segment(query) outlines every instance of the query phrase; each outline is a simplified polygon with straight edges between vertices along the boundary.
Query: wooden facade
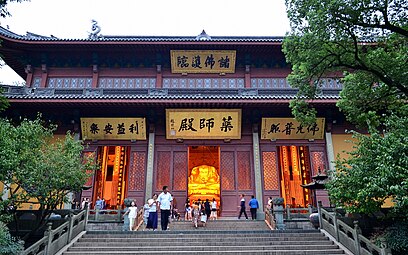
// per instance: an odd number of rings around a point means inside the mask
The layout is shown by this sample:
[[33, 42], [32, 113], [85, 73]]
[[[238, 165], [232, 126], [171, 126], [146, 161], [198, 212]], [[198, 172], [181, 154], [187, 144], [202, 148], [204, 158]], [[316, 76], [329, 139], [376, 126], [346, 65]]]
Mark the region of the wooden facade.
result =
[[[6, 90], [5, 94], [12, 105], [4, 114], [12, 119], [22, 116], [32, 117], [41, 111], [44, 117], [58, 124], [58, 133], [63, 134], [68, 130], [73, 131], [89, 145], [83, 153], [94, 152], [104, 165], [104, 171], [96, 173], [86, 185], [93, 186], [80, 195], [95, 200], [98, 195], [106, 196], [111, 208], [120, 205], [125, 197], [135, 198], [139, 206], [154, 193], [159, 193], [163, 185], [167, 185], [178, 202], [178, 207], [182, 208], [191, 187], [202, 187], [205, 191], [203, 198], [217, 197], [220, 201], [222, 215], [236, 215], [240, 194], [254, 195], [264, 204], [268, 197], [283, 196], [288, 204], [301, 207], [316, 203], [310, 191], [302, 189], [299, 185], [311, 181], [310, 177], [331, 167], [329, 161], [334, 145], [330, 143], [332, 134], [344, 134], [345, 120], [335, 106], [341, 86], [336, 75], [322, 79], [322, 96], [313, 102], [320, 117], [325, 119], [323, 139], [261, 139], [261, 123], [264, 118], [291, 118], [289, 103], [296, 93], [286, 80], [291, 68], [285, 61], [282, 51], [282, 37], [210, 37], [204, 34], [206, 41], [200, 37], [97, 37], [86, 39], [61, 39], [32, 35], [20, 36], [0, 27], [0, 37], [3, 41], [1, 51], [5, 62], [27, 81], [25, 87], [4, 86]], [[240, 110], [240, 139], [221, 138], [213, 136], [197, 139], [193, 137], [172, 139], [166, 138], [167, 109], [211, 111], [215, 109]], [[81, 118], [145, 118], [146, 139], [88, 139], [81, 134]], [[211, 51], [235, 53], [234, 72], [195, 72], [183, 71], [172, 72], [172, 62], [171, 51], [195, 51], [211, 55]], [[191, 172], [193, 168], [202, 165], [215, 168], [217, 178], [207, 173], [199, 179]], [[326, 191], [318, 191], [316, 199], [329, 204]], [[210, 182], [220, 190], [208, 188]], [[194, 65], [209, 63], [202, 59]]]

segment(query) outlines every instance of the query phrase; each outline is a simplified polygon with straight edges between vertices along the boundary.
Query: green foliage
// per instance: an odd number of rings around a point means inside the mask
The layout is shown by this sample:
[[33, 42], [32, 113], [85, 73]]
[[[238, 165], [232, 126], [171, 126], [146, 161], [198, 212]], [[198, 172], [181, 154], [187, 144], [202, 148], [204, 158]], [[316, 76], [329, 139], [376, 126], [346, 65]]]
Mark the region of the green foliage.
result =
[[320, 95], [319, 79], [326, 77], [338, 77], [343, 72], [347, 71], [343, 80], [343, 91], [338, 105], [349, 120], [363, 127], [367, 127], [366, 113], [370, 112], [370, 125], [380, 124], [380, 117], [371, 120], [373, 114], [378, 116], [389, 115], [395, 108], [395, 102], [407, 100], [408, 90], [407, 77], [408, 63], [408, 6], [404, 0], [309, 0], [286, 0], [292, 31], [284, 41], [283, 49], [288, 62], [292, 64], [293, 71], [288, 78], [290, 85], [299, 89], [297, 99], [291, 103], [292, 112], [297, 119], [309, 121], [314, 113], [307, 110], [306, 102], [311, 102]]
[[370, 239], [380, 248], [385, 240], [387, 247], [391, 249], [393, 255], [406, 255], [408, 252], [408, 223], [404, 221], [398, 221], [389, 226], [383, 230], [373, 234]]
[[398, 222], [391, 227], [387, 229], [385, 234], [384, 237], [386, 241], [389, 248], [391, 248], [394, 255], [403, 254], [407, 254], [408, 252], [408, 224], [405, 222]]
[[343, 87], [337, 105], [350, 122], [369, 131], [369, 135], [352, 132], [357, 141], [348, 159], [337, 159], [336, 170], [331, 172], [331, 179], [327, 186], [332, 202], [352, 212], [369, 213], [377, 211], [388, 197], [395, 201], [395, 211], [408, 218], [408, 143], [407, 139], [408, 121], [407, 101], [408, 97], [408, 6], [406, 0], [286, 0], [287, 8], [292, 30], [285, 40], [283, 46], [284, 53], [293, 70], [288, 79], [291, 86], [299, 89], [297, 97], [290, 105], [295, 118], [303, 122], [311, 122], [316, 114], [310, 104], [321, 95], [320, 79], [329, 77], [341, 79]]
[[44, 218], [61, 204], [68, 201], [67, 193], [81, 191], [81, 189], [89, 177], [87, 170], [93, 170], [96, 166], [93, 162], [93, 158], [82, 158], [81, 155], [83, 148], [80, 141], [75, 141], [73, 137], [68, 133], [64, 140], [51, 141], [56, 126], [51, 125], [45, 126], [39, 118], [35, 120], [23, 120], [20, 125], [15, 126], [7, 120], [0, 120], [0, 146], [2, 149], [0, 152], [0, 180], [8, 188], [10, 195], [9, 201], [16, 206], [29, 200], [34, 198], [40, 206], [40, 210], [44, 211], [43, 218]]
[[9, 255], [20, 254], [20, 253], [23, 249], [23, 244], [11, 236], [6, 225], [2, 222], [0, 222], [0, 254], [3, 255]]
[[3, 93], [2, 89], [0, 87], [0, 112], [5, 110], [9, 105], [9, 103], [3, 95], [2, 93]]
[[[370, 130], [371, 135], [367, 136], [353, 131], [353, 137], [358, 139], [354, 146], [354, 151], [349, 152], [350, 157], [346, 159], [337, 159], [336, 164], [336, 171], [331, 171], [331, 177], [327, 185], [330, 197], [334, 204], [341, 205], [350, 212], [371, 213], [378, 211], [387, 198], [392, 198], [395, 203], [394, 208], [395, 212], [404, 218], [408, 218], [408, 137], [406, 131], [408, 127], [408, 118], [402, 118], [393, 114], [385, 120], [384, 127], [386, 133], [382, 134], [375, 129]], [[406, 105], [399, 110], [408, 112], [408, 105]]]
[[8, 11], [6, 7], [7, 4], [11, 2], [20, 2], [18, 3], [25, 1], [29, 1], [27, 0], [0, 0], [0, 17], [1, 17], [5, 18], [3, 17], [11, 16], [11, 15]]

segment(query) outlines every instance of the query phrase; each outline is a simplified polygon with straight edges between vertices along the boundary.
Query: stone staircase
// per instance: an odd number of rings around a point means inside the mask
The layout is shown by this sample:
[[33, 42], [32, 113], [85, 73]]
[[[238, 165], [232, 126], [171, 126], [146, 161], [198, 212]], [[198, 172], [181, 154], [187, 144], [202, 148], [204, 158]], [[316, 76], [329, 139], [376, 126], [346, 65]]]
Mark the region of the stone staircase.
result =
[[219, 220], [208, 222], [205, 227], [201, 226], [196, 229], [191, 222], [171, 222], [170, 231], [137, 231], [133, 232], [111, 231], [89, 231], [63, 253], [65, 255], [94, 254], [188, 254], [282, 254], [323, 255], [345, 254], [342, 250], [325, 236], [317, 230], [298, 230], [270, 231], [264, 221], [238, 220]]

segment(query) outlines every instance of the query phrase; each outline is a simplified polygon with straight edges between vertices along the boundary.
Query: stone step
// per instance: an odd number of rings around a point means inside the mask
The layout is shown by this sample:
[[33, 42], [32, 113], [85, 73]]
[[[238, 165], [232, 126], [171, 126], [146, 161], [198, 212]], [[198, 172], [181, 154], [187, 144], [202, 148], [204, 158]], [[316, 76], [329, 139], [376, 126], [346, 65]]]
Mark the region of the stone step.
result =
[[163, 252], [168, 250], [177, 251], [191, 250], [192, 251], [224, 251], [226, 250], [231, 251], [254, 250], [303, 250], [334, 250], [339, 248], [334, 245], [306, 245], [308, 246], [300, 245], [262, 245], [264, 246], [258, 245], [257, 246], [251, 245], [246, 246], [238, 245], [220, 245], [212, 243], [212, 245], [197, 245], [188, 247], [184, 246], [175, 245], [163, 246], [159, 245], [149, 246], [117, 246], [101, 247], [97, 246], [89, 247], [71, 247], [67, 250], [72, 251], [85, 251], [83, 252], [92, 251], [115, 251], [120, 250], [125, 252], [130, 251], [138, 252], [148, 250], [163, 251]]
[[[331, 255], [344, 254], [343, 250], [308, 250], [306, 251], [302, 249], [300, 250], [273, 250], [271, 249], [259, 251], [261, 250], [229, 251], [198, 251], [193, 249], [181, 251], [174, 251], [170, 249], [165, 251], [166, 254], [201, 254], [222, 255], [226, 254], [237, 255], [295, 255]], [[121, 254], [125, 255], [130, 254], [135, 254], [135, 251], [105, 251], [89, 252], [85, 253], [82, 251], [68, 251], [63, 253], [65, 255], [82, 255], [86, 254], [88, 255], [111, 254]], [[160, 251], [151, 250], [149, 251], [137, 252], [137, 254], [142, 255], [163, 254], [164, 252]]]
[[326, 255], [345, 254], [342, 250], [319, 231], [314, 229], [294, 230], [270, 230], [263, 221], [234, 220], [230, 219], [209, 222], [206, 227], [194, 228], [191, 222], [179, 221], [170, 223], [170, 231], [115, 231], [99, 230], [89, 231], [63, 253], [64, 255], [120, 254], [124, 255], [129, 254], [207, 254], [216, 255], [243, 254], [300, 255]]
[[[167, 242], [175, 243], [176, 242], [187, 242], [191, 243], [200, 242], [213, 242], [215, 238], [201, 238], [195, 237], [187, 238], [189, 237], [181, 238], [172, 238], [117, 238], [105, 239], [85, 238], [81, 238], [77, 243], [88, 243], [93, 244], [98, 243], [98, 245], [107, 245], [110, 243], [144, 243], [149, 242], [153, 240], [160, 243]], [[297, 238], [273, 237], [254, 237], [248, 236], [246, 237], [223, 237], [222, 240], [224, 242], [235, 242], [244, 240], [251, 243], [255, 242], [258, 243], [265, 243], [269, 242], [280, 243], [286, 242], [284, 243], [309, 243], [329, 241], [329, 239], [324, 237], [319, 238], [307, 237], [303, 238], [300, 240]]]
[[307, 233], [286, 232], [272, 231], [247, 231], [243, 232], [239, 231], [156, 231], [134, 232], [119, 232], [121, 231], [107, 233], [95, 231], [97, 232], [87, 233], [82, 238], [104, 239], [121, 238], [182, 238], [187, 237], [208, 238], [212, 239], [216, 238], [241, 237], [266, 237], [273, 238], [277, 237], [294, 238], [302, 238], [304, 237], [309, 238], [314, 238], [325, 237], [322, 233], [316, 231]]
[[[130, 240], [119, 242], [115, 241], [107, 242], [88, 242], [84, 241], [78, 242], [73, 245], [75, 247], [89, 247], [93, 246], [102, 247], [121, 247], [125, 245], [128, 246], [133, 246], [135, 245], [143, 247], [149, 246], [153, 243], [157, 243], [158, 246], [197, 246], [205, 246], [214, 244], [214, 240], [210, 240], [204, 241], [196, 240], [192, 241], [187, 239], [188, 240], [173, 241], [169, 240], [163, 241], [159, 241], [156, 239], [149, 239], [147, 243], [145, 240]], [[300, 241], [273, 241], [263, 240], [257, 241], [253, 240], [249, 240], [245, 243], [246, 239], [236, 240], [223, 240], [217, 242], [217, 246], [226, 246], [230, 245], [251, 246], [255, 245], [260, 246], [264, 245], [273, 246], [282, 245], [280, 246], [289, 245], [331, 245], [334, 243], [328, 240]]]

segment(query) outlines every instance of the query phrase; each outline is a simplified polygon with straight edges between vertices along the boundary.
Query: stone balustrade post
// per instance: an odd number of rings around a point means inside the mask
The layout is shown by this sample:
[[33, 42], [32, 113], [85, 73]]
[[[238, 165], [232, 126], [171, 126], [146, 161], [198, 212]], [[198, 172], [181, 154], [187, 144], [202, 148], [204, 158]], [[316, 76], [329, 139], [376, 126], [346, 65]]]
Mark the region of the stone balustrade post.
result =
[[337, 219], [338, 214], [337, 213], [337, 208], [334, 208], [333, 222], [335, 233], [335, 237], [336, 241], [339, 241], [339, 227]]
[[322, 203], [321, 201], [318, 201], [317, 205], [318, 204], [317, 210], [318, 208], [319, 221], [319, 225], [320, 229], [324, 229], [323, 226], [322, 211], [321, 213]]
[[358, 221], [355, 221], [353, 222], [354, 226], [353, 234], [355, 247], [356, 253], [356, 255], [360, 255], [361, 254], [360, 249], [360, 241], [359, 234], [361, 234], [361, 230], [359, 226], [358, 225]]
[[85, 231], [87, 227], [89, 216], [89, 209], [87, 205], [84, 210], [85, 210], [85, 220], [84, 218], [85, 222], [84, 224], [84, 228], [83, 230]]
[[44, 234], [44, 235], [48, 237], [47, 246], [45, 248], [45, 255], [52, 255], [50, 254], [50, 250], [51, 246], [53, 237], [52, 234], [52, 223], [50, 222], [47, 223], [47, 228]]
[[276, 228], [279, 230], [283, 230], [285, 229], [284, 218], [284, 211], [283, 205], [273, 205], [273, 211], [276, 222]]
[[67, 244], [69, 244], [72, 238], [73, 228], [74, 222], [73, 218], [73, 214], [71, 210], [69, 213], [69, 220], [68, 235]]
[[387, 242], [385, 238], [380, 238], [380, 242], [381, 242], [380, 246], [381, 250], [381, 255], [389, 255], [391, 254], [391, 250], [392, 249], [388, 248], [388, 246]]

